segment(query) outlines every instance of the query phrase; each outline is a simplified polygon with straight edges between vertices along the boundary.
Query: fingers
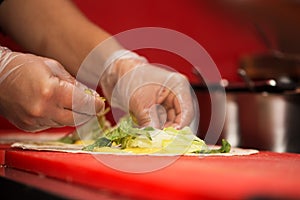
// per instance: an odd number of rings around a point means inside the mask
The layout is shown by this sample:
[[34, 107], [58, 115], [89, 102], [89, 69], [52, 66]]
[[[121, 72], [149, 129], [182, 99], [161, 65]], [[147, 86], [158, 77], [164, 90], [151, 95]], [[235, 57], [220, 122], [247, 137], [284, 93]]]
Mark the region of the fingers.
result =
[[145, 109], [141, 110], [137, 110], [137, 112], [133, 112], [132, 114], [134, 115], [137, 120], [137, 123], [140, 125], [138, 126], [145, 127], [150, 126], [156, 128], [162, 128], [160, 124], [160, 122], [155, 105], [150, 108]]
[[193, 107], [191, 95], [188, 89], [184, 92], [177, 93], [173, 92], [165, 87], [162, 87], [158, 85], [150, 84], [151, 85], [144, 86], [140, 88], [135, 92], [131, 98], [130, 103], [130, 110], [131, 112], [137, 120], [138, 124], [143, 127], [147, 126], [151, 126], [157, 128], [169, 127], [171, 126], [177, 129], [190, 125], [194, 115], [193, 112]]
[[149, 85], [140, 88], [136, 90], [130, 99], [130, 103], [129, 107], [132, 114], [137, 119], [137, 123], [142, 127], [151, 126], [157, 128], [161, 128], [160, 125], [155, 101], [156, 99], [154, 98], [159, 88], [159, 87], [151, 85]]
[[180, 129], [186, 126], [189, 126], [193, 119], [194, 115], [194, 109], [193, 100], [189, 90], [189, 88], [186, 89], [188, 90], [182, 93], [178, 94], [174, 100], [174, 106], [176, 115], [173, 126], [176, 128]]
[[83, 86], [81, 83], [77, 82], [74, 84], [63, 80], [59, 80], [59, 83], [56, 89], [55, 100], [57, 103], [56, 107], [57, 111], [53, 115], [53, 120], [57, 122], [57, 124], [74, 125], [80, 125], [84, 123], [90, 119], [98, 113], [104, 110], [105, 104], [103, 100], [98, 95], [88, 92], [87, 91], [87, 87]]
[[103, 101], [96, 92], [86, 92], [87, 87], [76, 81], [57, 61], [28, 54], [18, 54], [9, 60], [9, 65], [4, 72], [10, 75], [5, 77], [5, 82], [1, 82], [1, 90], [6, 92], [1, 94], [1, 102], [4, 106], [1, 105], [1, 112], [14, 124], [21, 129], [32, 132], [47, 129], [51, 127], [59, 127], [67, 125], [79, 125], [85, 122], [103, 110], [105, 105]]
[[193, 118], [194, 115], [192, 99], [191, 95], [187, 87], [187, 91], [174, 94], [171, 90], [165, 88], [163, 89], [162, 89], [158, 96], [158, 103], [162, 105], [166, 111], [165, 111], [167, 114], [166, 121], [163, 127], [167, 127], [171, 126], [178, 129], [185, 127], [183, 126], [188, 126], [191, 122]]
[[191, 92], [191, 87], [189, 82], [187, 78], [184, 76], [180, 74], [176, 73], [177, 74], [173, 74], [172, 79], [171, 77], [170, 84], [172, 89], [172, 93], [173, 93], [175, 97], [173, 101], [173, 106], [176, 117], [173, 121], [175, 123], [171, 126], [173, 126], [178, 129], [180, 129], [184, 127], [185, 126], [189, 126], [193, 120], [194, 116], [194, 105], [193, 98]]
[[48, 66], [51, 71], [52, 77], [49, 78], [52, 79], [55, 91], [53, 97], [52, 102], [56, 102], [54, 109], [49, 111], [50, 113], [51, 119], [49, 119], [47, 123], [52, 127], [59, 127], [65, 125], [69, 126], [80, 125], [86, 122], [98, 113], [104, 110], [105, 106], [104, 102], [96, 92], [88, 88], [84, 85], [77, 81], [65, 70], [61, 64], [54, 60], [50, 59], [44, 58], [44, 63]]
[[163, 114], [164, 120], [165, 123], [164, 123], [163, 127], [167, 127], [172, 126], [176, 116], [176, 113], [174, 107], [173, 108], [174, 103], [175, 95], [165, 88], [163, 88], [159, 94], [158, 97], [158, 104], [161, 104], [161, 106], [160, 110], [164, 109], [163, 110], [163, 112], [159, 112], [160, 115]]

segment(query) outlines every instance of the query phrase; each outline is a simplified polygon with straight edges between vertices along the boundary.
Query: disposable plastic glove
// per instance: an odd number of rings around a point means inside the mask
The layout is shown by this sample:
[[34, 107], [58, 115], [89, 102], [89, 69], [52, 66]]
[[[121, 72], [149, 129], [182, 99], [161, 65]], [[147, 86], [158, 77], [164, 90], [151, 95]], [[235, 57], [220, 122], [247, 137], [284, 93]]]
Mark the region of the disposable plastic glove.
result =
[[172, 126], [178, 129], [190, 124], [194, 116], [194, 106], [189, 83], [187, 79], [182, 75], [178, 73], [169, 71], [159, 67], [149, 64], [146, 59], [132, 52], [124, 50], [119, 50], [110, 57], [105, 64], [106, 70], [100, 80], [103, 92], [113, 107], [118, 107], [125, 111], [129, 111], [136, 119], [140, 126], [152, 126], [159, 128]]
[[40, 131], [52, 127], [71, 126], [75, 125], [74, 120], [75, 115], [77, 119], [77, 123], [84, 123], [97, 113], [104, 109], [104, 102], [95, 94], [89, 94], [85, 92], [86, 86], [76, 81], [57, 61], [50, 59], [29, 54], [24, 54], [11, 51], [4, 47], [0, 47], [0, 114], [4, 116], [13, 124], [19, 128], [28, 131]]

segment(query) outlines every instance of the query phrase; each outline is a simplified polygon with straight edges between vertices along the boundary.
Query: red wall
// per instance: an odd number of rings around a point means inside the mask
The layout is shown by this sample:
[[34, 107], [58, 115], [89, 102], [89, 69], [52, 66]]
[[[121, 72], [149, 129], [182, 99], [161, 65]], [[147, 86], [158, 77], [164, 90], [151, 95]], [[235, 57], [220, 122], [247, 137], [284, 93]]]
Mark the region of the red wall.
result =
[[[266, 51], [265, 47], [251, 23], [245, 21], [239, 20], [237, 16], [231, 15], [215, 4], [211, 3], [213, 1], [195, 0], [136, 0], [124, 1], [116, 0], [104, 1], [84, 0], [73, 0], [91, 20], [111, 33], [114, 34], [130, 29], [140, 27], [153, 26], [169, 28], [184, 33], [200, 43], [208, 52], [216, 63], [223, 77], [232, 80], [238, 80], [236, 70], [238, 59], [241, 55], [257, 52]], [[155, 52], [149, 52], [145, 55], [152, 61], [160, 61], [163, 63], [167, 63], [186, 74], [192, 79], [192, 75], [189, 69], [186, 69], [186, 64], [181, 60], [174, 60], [164, 54], [159, 54]]]
[[[74, 0], [80, 9], [94, 22], [112, 34], [116, 34], [129, 29], [140, 27], [162, 27], [175, 30], [185, 34], [197, 41], [207, 50], [215, 62], [223, 78], [233, 81], [238, 81], [239, 79], [236, 73], [238, 65], [238, 60], [242, 55], [263, 52], [267, 50], [258, 35], [252, 24], [233, 15], [212, 3], [212, 1], [196, 0], [131, 0], [127, 1], [115, 0], [104, 1], [98, 0]], [[197, 78], [192, 73], [192, 68], [186, 61], [175, 56], [167, 52], [150, 50], [145, 50], [140, 52], [152, 62], [165, 64], [173, 67], [182, 73], [186, 74], [192, 82], [197, 82]], [[1, 36], [0, 39], [1, 43], [8, 46], [13, 49], [21, 49], [5, 37]], [[11, 127], [6, 121], [0, 118], [1, 127]]]

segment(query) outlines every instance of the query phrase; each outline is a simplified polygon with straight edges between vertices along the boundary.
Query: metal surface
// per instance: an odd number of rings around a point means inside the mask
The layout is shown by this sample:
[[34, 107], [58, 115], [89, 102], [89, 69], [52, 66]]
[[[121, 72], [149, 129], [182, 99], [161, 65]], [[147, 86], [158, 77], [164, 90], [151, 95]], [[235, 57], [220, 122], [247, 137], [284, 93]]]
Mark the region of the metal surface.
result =
[[272, 79], [279, 80], [283, 78], [287, 78], [293, 81], [299, 82], [300, 76], [300, 55], [293, 55], [285, 54], [281, 52], [270, 52], [270, 53], [254, 55], [249, 55], [245, 56], [240, 59], [240, 68], [238, 69], [243, 69], [249, 78], [253, 80], [259, 80]]
[[[231, 146], [246, 148], [255, 148], [261, 150], [268, 150], [278, 152], [295, 152], [300, 153], [300, 93], [294, 90], [283, 92], [264, 92], [263, 90], [258, 92], [252, 92], [248, 89], [244, 87], [244, 91], [241, 87], [231, 87], [226, 94], [226, 108], [225, 123], [219, 139], [225, 138], [233, 145]], [[211, 105], [209, 93], [201, 87], [194, 87], [194, 89], [199, 101], [200, 112], [200, 118], [198, 134], [203, 140], [205, 137], [211, 113], [210, 106]], [[266, 87], [274, 91], [280, 91], [271, 87]], [[215, 89], [215, 93], [219, 92]]]
[[241, 93], [236, 95], [236, 103], [238, 107], [238, 126], [240, 139], [239, 146], [250, 147], [279, 152], [296, 152], [300, 153], [300, 93], [281, 94], [261, 93]]

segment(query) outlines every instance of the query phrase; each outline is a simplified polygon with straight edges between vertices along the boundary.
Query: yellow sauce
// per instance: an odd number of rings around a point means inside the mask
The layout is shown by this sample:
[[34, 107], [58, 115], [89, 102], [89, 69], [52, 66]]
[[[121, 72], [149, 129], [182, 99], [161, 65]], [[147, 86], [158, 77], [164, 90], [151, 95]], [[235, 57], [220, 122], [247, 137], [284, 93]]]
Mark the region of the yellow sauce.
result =
[[127, 148], [122, 150], [129, 153], [142, 154], [147, 154], [156, 153], [160, 151], [162, 149], [158, 148], [141, 148], [135, 147], [137, 148]]
[[94, 143], [96, 141], [92, 140], [78, 140], [73, 144], [82, 145], [90, 145]]
[[156, 148], [132, 148], [120, 149], [108, 147], [95, 147], [93, 151], [95, 152], [112, 153], [122, 153], [139, 154], [150, 154], [159, 152], [162, 149]]

